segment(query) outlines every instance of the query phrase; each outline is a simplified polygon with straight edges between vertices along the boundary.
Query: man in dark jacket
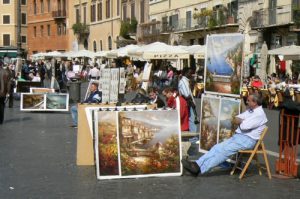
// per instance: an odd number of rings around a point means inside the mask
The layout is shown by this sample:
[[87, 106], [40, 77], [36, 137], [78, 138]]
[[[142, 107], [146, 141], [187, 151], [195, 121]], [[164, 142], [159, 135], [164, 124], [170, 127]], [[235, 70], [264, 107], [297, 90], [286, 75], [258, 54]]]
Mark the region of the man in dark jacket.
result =
[[[84, 102], [85, 103], [98, 103], [102, 102], [102, 91], [101, 93], [98, 89], [98, 84], [96, 82], [92, 82], [90, 86], [90, 93], [88, 97]], [[74, 124], [69, 127], [72, 127], [77, 128], [78, 122], [78, 116], [77, 105], [75, 105], [71, 107], [71, 112], [73, 123]]]
[[0, 66], [0, 125], [3, 124], [4, 119], [4, 115], [5, 101], [8, 93], [10, 89], [10, 81], [9, 75], [7, 71], [8, 70], [3, 69], [3, 64], [1, 61]]

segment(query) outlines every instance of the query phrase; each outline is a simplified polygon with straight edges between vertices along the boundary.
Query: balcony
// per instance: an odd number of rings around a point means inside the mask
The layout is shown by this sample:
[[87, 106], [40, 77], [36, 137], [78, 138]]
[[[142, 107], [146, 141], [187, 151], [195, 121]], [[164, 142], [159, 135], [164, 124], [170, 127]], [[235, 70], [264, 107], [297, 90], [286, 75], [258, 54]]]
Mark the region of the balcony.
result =
[[253, 29], [264, 28], [292, 24], [293, 22], [293, 17], [291, 5], [285, 5], [287, 6], [282, 6], [275, 8], [269, 9], [262, 9], [257, 11], [253, 11], [252, 18], [250, 24]]
[[52, 17], [56, 19], [65, 19], [66, 17], [66, 10], [58, 10], [56, 11], [52, 11]]
[[13, 40], [0, 40], [0, 46], [3, 47], [9, 47], [13, 46], [16, 47], [17, 46], [17, 42]]

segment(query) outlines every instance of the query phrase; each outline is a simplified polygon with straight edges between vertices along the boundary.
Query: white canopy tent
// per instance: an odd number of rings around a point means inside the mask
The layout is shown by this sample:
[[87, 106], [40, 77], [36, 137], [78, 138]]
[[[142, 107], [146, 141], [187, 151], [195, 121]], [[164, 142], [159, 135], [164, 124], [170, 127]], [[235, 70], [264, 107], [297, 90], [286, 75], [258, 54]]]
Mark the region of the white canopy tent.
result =
[[188, 51], [185, 50], [178, 46], [171, 46], [161, 42], [156, 42], [143, 46], [140, 47], [140, 48], [128, 51], [128, 55], [135, 58], [139, 58], [140, 57], [146, 60], [155, 59], [188, 59], [189, 55]]
[[124, 47], [122, 47], [118, 49], [112, 50], [108, 52], [107, 53], [106, 57], [108, 58], [112, 58], [123, 57], [129, 56], [128, 53], [129, 51], [133, 51], [138, 49], [141, 47], [137, 45], [129, 44], [131, 45], [128, 45]]

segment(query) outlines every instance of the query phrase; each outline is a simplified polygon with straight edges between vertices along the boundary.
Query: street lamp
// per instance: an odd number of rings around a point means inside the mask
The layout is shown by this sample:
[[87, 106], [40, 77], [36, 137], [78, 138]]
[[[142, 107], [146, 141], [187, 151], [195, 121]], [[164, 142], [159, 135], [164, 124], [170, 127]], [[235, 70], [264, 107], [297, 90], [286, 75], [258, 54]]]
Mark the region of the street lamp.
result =
[[21, 56], [22, 52], [21, 51], [22, 46], [21, 45], [21, 19], [22, 21], [21, 16], [21, 0], [17, 0], [17, 59], [16, 68], [16, 72], [20, 72], [21, 70], [22, 63]]

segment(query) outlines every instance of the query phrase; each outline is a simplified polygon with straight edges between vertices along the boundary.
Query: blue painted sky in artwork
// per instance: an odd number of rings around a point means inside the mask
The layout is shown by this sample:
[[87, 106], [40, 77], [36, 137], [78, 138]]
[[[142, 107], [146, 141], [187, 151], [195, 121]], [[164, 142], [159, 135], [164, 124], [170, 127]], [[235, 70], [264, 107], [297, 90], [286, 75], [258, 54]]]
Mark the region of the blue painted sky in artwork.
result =
[[241, 35], [236, 35], [228, 36], [230, 35], [226, 36], [212, 36], [208, 38], [207, 45], [207, 63], [206, 61], [207, 69], [212, 73], [214, 73], [218, 75], [222, 75], [229, 76], [233, 73], [233, 69], [232, 68], [226, 61], [227, 52], [238, 44], [243, 41], [244, 37]]

